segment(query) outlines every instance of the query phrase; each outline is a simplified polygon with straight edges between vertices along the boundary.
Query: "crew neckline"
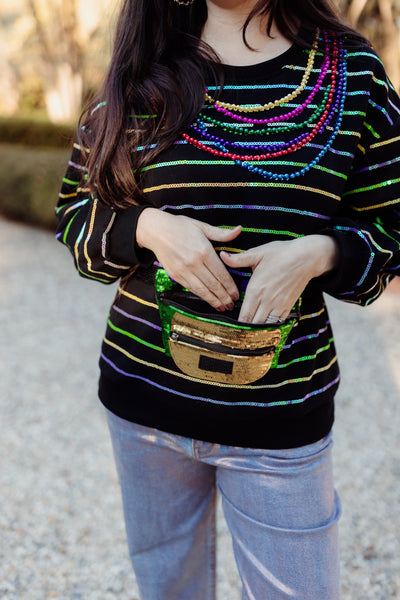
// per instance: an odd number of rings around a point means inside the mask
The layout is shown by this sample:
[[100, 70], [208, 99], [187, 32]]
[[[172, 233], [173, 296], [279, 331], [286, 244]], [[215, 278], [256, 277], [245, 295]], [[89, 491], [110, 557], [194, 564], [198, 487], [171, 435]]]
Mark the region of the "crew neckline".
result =
[[273, 58], [260, 62], [247, 65], [230, 65], [222, 63], [223, 70], [227, 79], [234, 79], [242, 82], [255, 80], [257, 77], [261, 76], [265, 77], [266, 74], [270, 75], [277, 72], [290, 61], [291, 63], [293, 58], [297, 53], [300, 47], [294, 42], [287, 50]]

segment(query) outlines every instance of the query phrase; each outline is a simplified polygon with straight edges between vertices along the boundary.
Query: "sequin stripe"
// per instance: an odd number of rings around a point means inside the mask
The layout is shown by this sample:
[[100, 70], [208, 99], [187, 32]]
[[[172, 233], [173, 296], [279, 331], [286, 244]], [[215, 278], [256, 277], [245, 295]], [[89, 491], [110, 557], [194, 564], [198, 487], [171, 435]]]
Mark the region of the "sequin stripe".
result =
[[[69, 213], [77, 208], [79, 208], [84, 205], [88, 203], [89, 199], [90, 198], [85, 198], [70, 206], [64, 211], [63, 215], [64, 217]], [[67, 205], [68, 207], [69, 201], [65, 204], [57, 207], [55, 212], [57, 216]], [[78, 191], [77, 193], [72, 196], [78, 196]]]
[[360, 207], [353, 205], [349, 205], [351, 206], [349, 207], [358, 212], [360, 212], [372, 210], [384, 207], [388, 207], [387, 206], [400, 204], [400, 198], [396, 198], [396, 199], [389, 201], [369, 206], [366, 206]]
[[[214, 246], [215, 251], [219, 252], [220, 251], [225, 251], [233, 253], [241, 253], [245, 252], [245, 250], [237, 248], [225, 246]], [[234, 269], [228, 269], [229, 272], [235, 272], [242, 275], [243, 276], [249, 277], [251, 275], [248, 273], [243, 273], [238, 271]]]
[[97, 275], [101, 275], [107, 277], [107, 281], [110, 281], [110, 276], [113, 280], [115, 277], [106, 272], [98, 271], [92, 268], [92, 261], [89, 255], [88, 250], [88, 244], [93, 232], [95, 220], [98, 201], [96, 198], [93, 202], [90, 218], [88, 231], [83, 246], [84, 256], [87, 262], [88, 273], [92, 273]]
[[389, 166], [396, 163], [396, 162], [400, 162], [400, 156], [395, 158], [394, 159], [372, 165], [370, 165], [361, 169], [357, 170], [352, 173], [355, 175], [364, 172], [372, 171], [373, 170], [384, 167]]
[[[375, 227], [384, 235], [396, 243], [400, 245], [400, 231], [393, 229], [393, 231], [399, 234], [399, 237], [396, 238], [389, 234], [389, 232], [384, 229], [378, 222], [374, 222]], [[399, 202], [400, 204], [400, 199]]]
[[106, 254], [107, 241], [107, 237], [113, 226], [117, 213], [114, 212], [107, 227], [102, 236], [101, 251], [102, 256], [104, 260], [104, 264], [113, 268], [121, 270], [127, 270], [131, 269], [131, 266], [123, 265], [119, 265], [112, 262], [107, 259]]
[[114, 331], [139, 343], [162, 353], [166, 353], [164, 348], [151, 343], [137, 336], [132, 333], [125, 330], [114, 325], [110, 317], [107, 321], [108, 326]]
[[144, 188], [143, 193], [148, 193], [172, 189], [197, 188], [214, 188], [241, 187], [246, 188], [250, 187], [265, 188], [275, 188], [293, 189], [326, 196], [338, 201], [342, 200], [340, 196], [322, 189], [286, 182], [264, 181], [252, 181], [250, 182], [195, 182], [163, 184], [146, 188]]
[[326, 310], [326, 306], [324, 305], [319, 311], [307, 314], [301, 314], [299, 320], [299, 322], [305, 320], [317, 317], [324, 313]]
[[157, 310], [158, 310], [158, 305], [155, 303], [150, 302], [144, 300], [139, 297], [129, 293], [121, 287], [119, 287], [118, 290], [118, 294], [125, 296], [141, 304], [148, 306]]
[[371, 106], [379, 111], [384, 115], [391, 126], [395, 125], [394, 124], [394, 123], [390, 116], [385, 108], [379, 105], [370, 98], [369, 101], [368, 101]]
[[79, 170], [84, 172], [88, 172], [88, 171], [87, 167], [79, 163], [76, 163], [71, 160], [68, 163], [68, 165], [72, 167], [76, 170]]
[[344, 192], [343, 197], [359, 193], [362, 193], [393, 185], [400, 183], [400, 178], [396, 178], [398, 179], [390, 179], [377, 184], [374, 184], [369, 186], [358, 188]]
[[[177, 371], [172, 370], [157, 364], [146, 361], [135, 356], [105, 337], [104, 336], [103, 342], [121, 353], [134, 362], [136, 362], [150, 368], [167, 373], [176, 377], [190, 381], [215, 387], [230, 388], [237, 389], [237, 385], [209, 381], [205, 382], [204, 380], [198, 379]], [[328, 364], [315, 370], [309, 376], [290, 379], [286, 380], [277, 384], [261, 385], [252, 385], [246, 384], [240, 386], [240, 389], [275, 389], [283, 387], [285, 385], [295, 384], [303, 382], [309, 381], [316, 375], [330, 369], [337, 361], [336, 355]]]
[[69, 185], [75, 186], [79, 185], [80, 181], [80, 180], [77, 181], [69, 179], [70, 178], [64, 177], [62, 179], [62, 183]]
[[[304, 236], [304, 234], [300, 234], [286, 230], [279, 230], [258, 228], [246, 227], [242, 227], [242, 233], [263, 234], [278, 236], [283, 236], [291, 238], [299, 238]], [[231, 229], [234, 227], [230, 225], [220, 225], [219, 227], [222, 229]]]
[[323, 333], [327, 332], [328, 328], [328, 322], [323, 328], [319, 329], [316, 333], [307, 335], [291, 340], [290, 343], [284, 346], [283, 349], [289, 349], [296, 344], [305, 341], [309, 341], [309, 340], [318, 338]]
[[389, 140], [384, 140], [380, 142], [372, 144], [369, 148], [372, 150], [373, 149], [379, 148], [386, 145], [400, 141], [400, 136], [396, 136], [396, 137], [388, 139]]
[[110, 277], [104, 279], [91, 275], [87, 272], [81, 269], [80, 265], [79, 254], [79, 246], [83, 236], [86, 224], [84, 223], [76, 239], [73, 251], [75, 260], [76, 267], [79, 273], [86, 278], [92, 279], [104, 283], [110, 283]]
[[380, 134], [375, 131], [374, 129], [369, 123], [365, 122], [364, 123], [364, 127], [369, 130], [372, 135], [377, 139], [379, 139], [381, 138]]
[[400, 115], [400, 108], [395, 105], [389, 97], [388, 101], [391, 107]]
[[332, 217], [309, 211], [303, 211], [299, 209], [276, 206], [254, 205], [232, 204], [234, 205], [224, 204], [214, 204], [202, 205], [184, 204], [182, 205], [162, 205], [159, 210], [183, 210], [187, 209], [198, 210], [211, 210], [215, 209], [238, 210], [249, 210], [272, 211], [297, 214], [302, 216], [313, 217], [324, 220], [328, 220]]
[[233, 406], [241, 406], [262, 407], [262, 408], [278, 406], [283, 406], [302, 403], [312, 397], [326, 391], [338, 383], [341, 378], [338, 376], [324, 387], [314, 391], [301, 398], [295, 400], [266, 403], [248, 402], [231, 402], [214, 400], [210, 398], [188, 394], [163, 386], [159, 383], [139, 375], [132, 374], [125, 371], [116, 366], [114, 362], [112, 361], [102, 353], [101, 354], [102, 359], [112, 368], [121, 375], [134, 379], [140, 380], [154, 387], [181, 397], [204, 402], [220, 405]]
[[73, 222], [78, 215], [80, 213], [76, 212], [72, 217], [65, 228], [65, 230], [63, 236], [63, 243], [67, 245], [67, 247], [71, 249], [71, 247], [68, 243], [67, 238], [68, 240], [69, 231], [71, 227]]
[[278, 364], [276, 367], [277, 369], [284, 368], [296, 363], [303, 362], [311, 360], [315, 360], [316, 357], [323, 352], [327, 351], [331, 346], [333, 342], [333, 337], [331, 337], [328, 344], [322, 347], [319, 347], [315, 353], [311, 355], [306, 355], [292, 360], [287, 363], [283, 364]]
[[[61, 199], [69, 199], [77, 196], [77, 191], [75, 191], [75, 192], [67, 194], [62, 193], [60, 192], [58, 197]], [[58, 211], [63, 207], [58, 207], [57, 209]], [[64, 205], [65, 206], [67, 203]]]
[[123, 310], [119, 307], [113, 304], [112, 309], [125, 317], [125, 318], [138, 322], [156, 330], [161, 332], [162, 328], [159, 326], [149, 321], [131, 314]]
[[[378, 243], [374, 239], [370, 232], [363, 230], [358, 230], [354, 228], [341, 226], [335, 226], [334, 229], [341, 231], [356, 233], [367, 245], [370, 252], [368, 263], [360, 279], [355, 286], [360, 287], [364, 282], [370, 270], [375, 258], [375, 254], [372, 250], [371, 245], [375, 247], [379, 252], [386, 253], [392, 256], [393, 252], [389, 250], [380, 247]], [[368, 289], [364, 294], [368, 293]]]
[[82, 151], [82, 149], [85, 153], [89, 154], [90, 152], [91, 151], [87, 148], [82, 148], [79, 144], [75, 142], [73, 145], [73, 148], [78, 149], [76, 150]]
[[[178, 160], [162, 162], [146, 166], [141, 169], [142, 172], [160, 168], [168, 168], [176, 166], [186, 166], [191, 165], [206, 166], [208, 167], [213, 166], [217, 167], [224, 166], [235, 167], [235, 164], [230, 160]], [[306, 166], [307, 163], [279, 160], [280, 161], [272, 160], [266, 160], [264, 161], [258, 161], [258, 164], [267, 166], [268, 165], [277, 165], [298, 167], [302, 168]], [[346, 179], [346, 175], [331, 169], [329, 169], [320, 165], [314, 165], [314, 169], [325, 172], [340, 178]]]
[[381, 59], [375, 53], [371, 52], [353, 52], [349, 51], [348, 56], [351, 57], [365, 56], [375, 60], [377, 62], [383, 67], [383, 63]]
[[387, 286], [389, 282], [389, 275], [385, 273], [379, 276], [375, 285], [379, 284], [377, 290], [375, 294], [369, 298], [367, 300], [365, 304], [367, 306], [373, 302], [380, 296], [382, 292]]
[[[379, 251], [379, 252], [388, 254], [391, 256], [393, 255], [393, 251], [390, 250], [382, 247], [379, 244], [374, 238], [371, 232], [367, 230], [361, 229], [357, 230], [355, 230], [358, 234], [360, 237], [364, 238], [364, 241], [368, 241], [365, 239], [368, 238], [372, 246]], [[371, 257], [372, 259], [376, 256], [375, 255], [372, 251], [372, 255]], [[375, 223], [373, 225], [376, 227]], [[387, 236], [386, 232], [385, 235]]]

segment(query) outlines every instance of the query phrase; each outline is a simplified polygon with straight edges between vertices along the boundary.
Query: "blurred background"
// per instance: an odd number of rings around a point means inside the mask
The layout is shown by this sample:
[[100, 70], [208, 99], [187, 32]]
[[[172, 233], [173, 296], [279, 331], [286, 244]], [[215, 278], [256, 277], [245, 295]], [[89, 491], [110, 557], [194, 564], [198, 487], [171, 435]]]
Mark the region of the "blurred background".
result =
[[[82, 104], [101, 83], [110, 52], [112, 23], [119, 3], [111, 0], [0, 0], [0, 138], [0, 178], [2, 182], [2, 194], [0, 200], [0, 213], [49, 227], [54, 226], [53, 205], [59, 182], [59, 178], [65, 166], [70, 141]], [[370, 39], [383, 60], [393, 84], [400, 89], [400, 0], [336, 0], [341, 12], [352, 26], [359, 29]]]
[[[0, 600], [138, 600], [139, 596], [127, 553], [119, 491], [104, 415], [96, 394], [97, 361], [106, 315], [116, 289], [77, 278], [69, 252], [54, 240], [54, 207], [70, 153], [71, 142], [83, 102], [100, 86], [110, 53], [112, 29], [120, 1], [116, 0], [0, 0], [0, 365], [0, 502]], [[337, 395], [334, 460], [336, 483], [343, 505], [341, 543], [343, 600], [400, 600], [400, 436], [400, 280], [399, 276], [377, 302], [365, 309], [327, 298], [342, 370], [342, 384]], [[400, 88], [400, 0], [340, 0], [340, 9], [348, 22], [371, 39], [396, 87]], [[218, 507], [218, 599], [239, 600], [241, 593], [233, 558], [230, 536]]]

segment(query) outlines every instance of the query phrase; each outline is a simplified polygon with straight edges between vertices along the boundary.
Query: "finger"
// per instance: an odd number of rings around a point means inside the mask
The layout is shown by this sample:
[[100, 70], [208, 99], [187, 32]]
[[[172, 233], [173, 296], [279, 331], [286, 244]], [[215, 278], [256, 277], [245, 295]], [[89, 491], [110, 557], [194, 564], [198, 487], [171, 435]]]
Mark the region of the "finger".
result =
[[241, 267], [243, 268], [250, 267], [252, 268], [256, 266], [258, 259], [253, 251], [249, 250], [244, 252], [233, 254], [223, 251], [220, 252], [220, 257], [223, 262], [232, 268], [237, 268]]
[[194, 294], [209, 304], [217, 310], [221, 312], [225, 310], [226, 308], [225, 304], [216, 296], [204, 282], [204, 281], [197, 276], [192, 275], [185, 286]]
[[[219, 258], [217, 254], [214, 253], [206, 265], [212, 278], [212, 288], [215, 294], [222, 299], [221, 292], [223, 296], [228, 295], [231, 301], [239, 300], [239, 291], [232, 277], [227, 270], [225, 266]], [[219, 290], [218, 294], [215, 290]]]
[[202, 229], [204, 233], [209, 240], [222, 242], [227, 241], [231, 241], [237, 237], [241, 232], [243, 228], [239, 225], [230, 229], [225, 229], [213, 226], [206, 223], [201, 223]]
[[239, 316], [239, 321], [250, 323], [252, 323], [255, 315], [257, 313], [259, 306], [259, 300], [255, 296], [251, 294], [251, 290], [248, 285], [246, 292], [245, 298], [243, 302]]

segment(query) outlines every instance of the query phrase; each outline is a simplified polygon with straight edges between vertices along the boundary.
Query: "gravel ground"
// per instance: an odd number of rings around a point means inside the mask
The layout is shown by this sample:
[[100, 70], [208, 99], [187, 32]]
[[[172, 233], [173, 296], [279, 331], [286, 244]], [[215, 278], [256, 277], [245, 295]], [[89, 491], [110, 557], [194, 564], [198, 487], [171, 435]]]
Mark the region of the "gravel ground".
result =
[[[0, 369], [1, 462], [0, 483], [2, 506], [0, 513], [0, 598], [6, 600], [138, 600], [138, 594], [126, 550], [119, 492], [105, 420], [96, 396], [97, 358], [108, 308], [116, 288], [77, 278], [67, 251], [47, 232], [0, 220], [1, 326]], [[342, 385], [338, 394], [335, 433], [335, 466], [338, 489], [344, 509], [341, 525], [343, 600], [386, 600], [400, 597], [400, 437], [400, 295], [398, 286], [392, 286], [374, 305], [365, 309], [329, 300], [343, 375]], [[219, 512], [219, 600], [239, 600], [240, 594], [228, 532]]]

